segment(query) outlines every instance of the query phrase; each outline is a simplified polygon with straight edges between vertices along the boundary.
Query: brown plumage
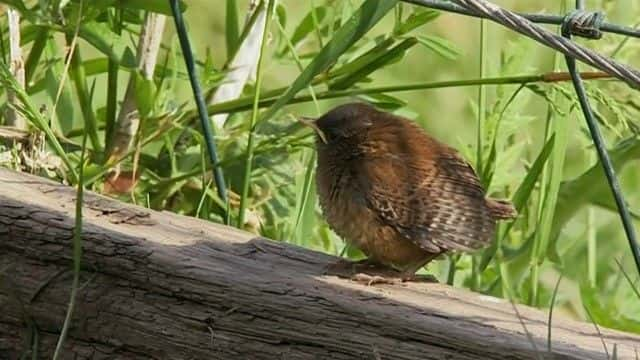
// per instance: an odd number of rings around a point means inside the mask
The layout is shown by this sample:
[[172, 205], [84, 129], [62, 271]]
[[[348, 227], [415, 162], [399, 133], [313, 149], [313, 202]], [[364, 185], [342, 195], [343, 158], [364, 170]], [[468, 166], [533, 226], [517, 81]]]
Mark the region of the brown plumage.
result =
[[455, 150], [427, 135], [419, 126], [404, 118], [380, 111], [369, 105], [361, 103], [353, 103], [336, 107], [312, 123], [306, 122], [317, 131], [317, 182], [319, 199], [326, 221], [336, 233], [361, 250], [373, 261], [392, 267], [410, 277], [419, 269], [441, 253], [452, 250], [467, 251], [479, 248], [489, 243], [495, 230], [496, 220], [516, 217], [514, 207], [509, 202], [487, 198], [473, 169]]

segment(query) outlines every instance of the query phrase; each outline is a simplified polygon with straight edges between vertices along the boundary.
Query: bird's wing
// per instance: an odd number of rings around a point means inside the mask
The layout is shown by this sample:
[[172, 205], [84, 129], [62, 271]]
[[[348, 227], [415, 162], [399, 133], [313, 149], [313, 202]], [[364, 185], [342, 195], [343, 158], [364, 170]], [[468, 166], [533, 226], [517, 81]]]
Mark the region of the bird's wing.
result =
[[401, 235], [429, 252], [439, 252], [447, 250], [468, 250], [480, 247], [491, 239], [495, 226], [495, 222], [486, 205], [484, 191], [472, 167], [454, 151], [442, 151], [429, 159], [413, 158], [407, 155], [394, 155], [390, 154], [364, 160], [354, 175], [358, 176], [359, 185], [364, 191], [367, 205], [384, 223], [393, 228]]

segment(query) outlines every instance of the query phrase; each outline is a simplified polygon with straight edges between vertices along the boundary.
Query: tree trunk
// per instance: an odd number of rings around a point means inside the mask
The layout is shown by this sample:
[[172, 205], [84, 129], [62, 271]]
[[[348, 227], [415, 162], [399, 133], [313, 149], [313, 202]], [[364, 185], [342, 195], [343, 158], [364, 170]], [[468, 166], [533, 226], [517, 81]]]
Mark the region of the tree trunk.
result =
[[[85, 197], [83, 236], [83, 272], [70, 334], [64, 347], [63, 359], [460, 359], [606, 359], [603, 340], [611, 353], [616, 343], [618, 359], [633, 359], [640, 337], [602, 328], [602, 340], [593, 326], [554, 316], [550, 351], [547, 347], [547, 314], [521, 305], [517, 307], [533, 343], [529, 340], [511, 304], [506, 301], [439, 284], [414, 283], [369, 286], [321, 274], [324, 268], [336, 258], [309, 250], [269, 240], [223, 226], [178, 215], [144, 209], [88, 193]], [[37, 177], [0, 169], [0, 359], [16, 359], [34, 349], [40, 358], [51, 358], [68, 304], [71, 279], [72, 238], [75, 190]]]

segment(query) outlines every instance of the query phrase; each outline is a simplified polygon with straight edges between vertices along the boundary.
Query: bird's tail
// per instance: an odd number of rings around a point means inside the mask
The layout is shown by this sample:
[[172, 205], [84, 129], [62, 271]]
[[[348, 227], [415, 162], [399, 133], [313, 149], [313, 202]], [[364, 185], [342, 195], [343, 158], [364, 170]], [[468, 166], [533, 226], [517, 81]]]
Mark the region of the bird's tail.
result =
[[486, 203], [492, 215], [497, 219], [511, 219], [517, 217], [518, 213], [512, 204], [507, 200], [502, 200], [487, 198]]

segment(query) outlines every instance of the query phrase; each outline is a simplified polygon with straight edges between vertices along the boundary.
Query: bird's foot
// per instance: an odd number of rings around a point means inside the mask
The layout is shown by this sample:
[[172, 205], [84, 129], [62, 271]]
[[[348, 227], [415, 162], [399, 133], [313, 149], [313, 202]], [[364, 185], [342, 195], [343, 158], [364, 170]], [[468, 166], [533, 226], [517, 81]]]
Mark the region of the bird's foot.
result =
[[382, 270], [388, 270], [389, 268], [379, 263], [372, 259], [365, 259], [357, 261], [352, 261], [344, 259], [340, 259], [340, 260], [334, 263], [327, 266], [324, 273], [326, 275], [332, 275], [345, 278], [349, 278], [359, 273], [367, 273], [371, 271]]
[[350, 280], [370, 286], [377, 284], [388, 284], [392, 285], [398, 282], [399, 278], [389, 277], [385, 277], [378, 275], [372, 275], [364, 273], [358, 273], [350, 277]]
[[403, 274], [396, 272], [393, 270], [387, 270], [377, 273], [373, 272], [365, 273], [357, 273], [349, 278], [350, 280], [370, 286], [377, 284], [385, 284], [392, 285], [409, 282], [426, 283], [440, 283], [433, 275], [425, 274]]
[[329, 265], [325, 271], [324, 275], [332, 275], [368, 285], [381, 284], [395, 284], [408, 282], [431, 283], [438, 283], [438, 281], [433, 275], [425, 274], [416, 274], [414, 269], [401, 272], [380, 263], [372, 259], [366, 259], [358, 261], [351, 261], [343, 259]]
[[410, 282], [431, 283], [439, 283], [439, 282], [435, 276], [428, 274], [418, 274], [412, 273], [414, 274], [404, 274], [401, 278], [402, 282]]
[[325, 272], [326, 275], [331, 275], [352, 280], [352, 281], [370, 286], [377, 284], [394, 284], [402, 282], [401, 273], [372, 259], [367, 259], [356, 261], [351, 261], [342, 259], [328, 266]]

